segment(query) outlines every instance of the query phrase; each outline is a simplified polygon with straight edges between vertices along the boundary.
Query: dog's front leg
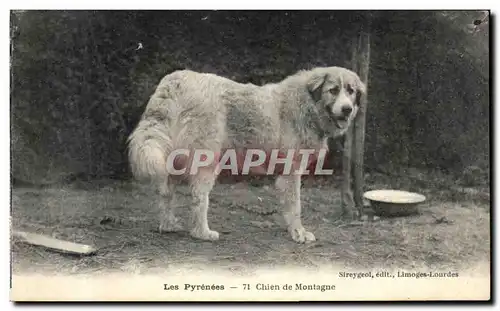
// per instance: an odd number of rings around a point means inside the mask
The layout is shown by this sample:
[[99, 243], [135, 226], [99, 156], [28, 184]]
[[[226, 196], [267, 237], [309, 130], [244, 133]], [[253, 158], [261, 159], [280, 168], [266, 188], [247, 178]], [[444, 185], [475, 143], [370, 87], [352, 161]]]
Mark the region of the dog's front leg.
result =
[[301, 174], [292, 174], [285, 176], [279, 176], [276, 180], [276, 187], [279, 193], [280, 199], [280, 203], [282, 204], [284, 220], [291, 235], [293, 240], [299, 243], [303, 243], [311, 241], [315, 241], [315, 237], [313, 233], [306, 231], [301, 222], [301, 202], [300, 198], [301, 186]]

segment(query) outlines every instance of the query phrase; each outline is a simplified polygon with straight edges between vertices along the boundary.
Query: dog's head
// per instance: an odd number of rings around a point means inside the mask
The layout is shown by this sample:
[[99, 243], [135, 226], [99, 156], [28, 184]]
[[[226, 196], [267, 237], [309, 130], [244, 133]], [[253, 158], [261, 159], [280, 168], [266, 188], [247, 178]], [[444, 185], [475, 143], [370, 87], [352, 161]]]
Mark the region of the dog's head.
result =
[[360, 102], [360, 97], [366, 92], [366, 88], [356, 73], [347, 69], [339, 67], [329, 67], [327, 68], [317, 68], [312, 71], [307, 84], [308, 91], [314, 102], [314, 110], [317, 114], [320, 126], [327, 136], [336, 137], [343, 135], [346, 131], [349, 125], [355, 117], [359, 108]]

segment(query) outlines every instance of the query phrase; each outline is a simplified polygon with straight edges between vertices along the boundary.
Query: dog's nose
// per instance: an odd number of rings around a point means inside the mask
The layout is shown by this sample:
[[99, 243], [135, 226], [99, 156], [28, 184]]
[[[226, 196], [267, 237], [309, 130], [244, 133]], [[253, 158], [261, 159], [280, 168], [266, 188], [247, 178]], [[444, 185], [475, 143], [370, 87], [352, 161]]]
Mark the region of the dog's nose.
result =
[[352, 112], [353, 108], [351, 106], [347, 105], [343, 106], [342, 106], [341, 110], [344, 116], [347, 116]]

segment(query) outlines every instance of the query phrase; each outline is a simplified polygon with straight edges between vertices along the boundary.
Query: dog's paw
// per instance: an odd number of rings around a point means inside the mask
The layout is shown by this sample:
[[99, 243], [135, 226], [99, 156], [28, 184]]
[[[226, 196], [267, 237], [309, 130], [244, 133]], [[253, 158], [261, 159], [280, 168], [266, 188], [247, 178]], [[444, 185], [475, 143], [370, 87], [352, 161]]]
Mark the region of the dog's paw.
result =
[[289, 231], [293, 240], [298, 243], [303, 243], [312, 242], [316, 240], [316, 239], [313, 233], [306, 231], [305, 227], [291, 228], [290, 226]]
[[184, 229], [177, 218], [173, 219], [163, 219], [160, 221], [159, 230], [160, 233], [165, 232], [176, 232], [181, 231]]
[[211, 230], [207, 229], [208, 230], [201, 230], [196, 228], [190, 231], [191, 236], [198, 239], [210, 241], [217, 241], [219, 238], [219, 233], [216, 231]]

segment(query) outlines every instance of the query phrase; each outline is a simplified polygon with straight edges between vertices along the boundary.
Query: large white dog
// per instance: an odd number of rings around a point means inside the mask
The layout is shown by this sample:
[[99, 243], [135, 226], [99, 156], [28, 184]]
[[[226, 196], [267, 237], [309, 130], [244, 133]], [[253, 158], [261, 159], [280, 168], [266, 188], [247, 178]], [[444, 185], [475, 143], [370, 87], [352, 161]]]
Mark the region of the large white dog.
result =
[[[217, 154], [228, 149], [260, 148], [266, 150], [313, 149], [324, 148], [326, 138], [343, 135], [357, 113], [360, 97], [365, 91], [365, 86], [354, 72], [339, 66], [300, 71], [278, 83], [262, 85], [242, 84], [213, 74], [199, 73], [187, 70], [177, 71], [165, 76], [150, 99], [140, 122], [129, 138], [129, 159], [134, 176], [139, 179], [147, 178], [155, 183], [160, 192], [160, 231], [180, 231], [181, 227], [175, 215], [175, 179], [166, 168], [169, 155], [175, 150], [184, 149], [194, 150], [198, 149], [211, 150]], [[217, 177], [214, 167], [208, 166], [187, 177], [191, 187], [194, 202], [192, 207], [193, 221], [190, 233], [194, 237], [206, 240], [218, 240], [219, 234], [209, 228], [207, 217], [209, 205], [209, 196]], [[293, 240], [300, 243], [315, 240], [315, 235], [304, 228], [301, 221], [300, 174], [279, 175], [276, 179], [276, 187], [283, 205], [284, 219]]]

